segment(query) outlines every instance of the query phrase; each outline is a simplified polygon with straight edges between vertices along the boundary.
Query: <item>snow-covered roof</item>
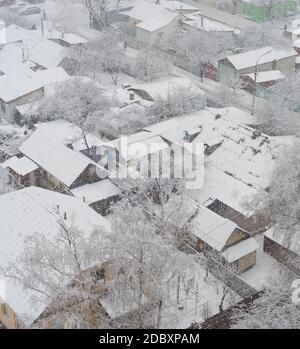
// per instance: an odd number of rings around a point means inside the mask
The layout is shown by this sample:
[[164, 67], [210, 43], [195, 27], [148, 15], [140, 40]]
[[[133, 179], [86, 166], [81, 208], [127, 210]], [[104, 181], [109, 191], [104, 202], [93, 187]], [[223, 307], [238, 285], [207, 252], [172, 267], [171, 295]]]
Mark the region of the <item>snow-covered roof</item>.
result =
[[45, 170], [69, 187], [89, 165], [99, 166], [95, 162], [90, 159], [79, 152], [68, 148], [41, 130], [38, 129], [21, 145], [20, 150], [21, 152]]
[[94, 183], [88, 184], [78, 187], [77, 187], [71, 191], [74, 196], [82, 199], [84, 198], [86, 203], [91, 204], [105, 199], [113, 196], [120, 195], [121, 191], [115, 184], [114, 185], [110, 179], [104, 179], [106, 180], [99, 181]]
[[278, 49], [268, 46], [255, 50], [233, 55], [227, 57], [227, 60], [238, 70], [256, 66], [257, 61], [259, 65], [262, 64], [267, 63], [286, 58], [296, 56], [297, 52], [293, 49]]
[[230, 220], [226, 219], [207, 208], [203, 206], [199, 206], [197, 214], [192, 223], [193, 227], [192, 230], [194, 235], [206, 243], [217, 251], [221, 251], [225, 247], [226, 243], [230, 237], [237, 227], [237, 225]]
[[181, 21], [185, 24], [196, 28], [197, 29], [210, 32], [210, 31], [215, 32], [233, 32], [239, 35], [240, 31], [240, 30], [236, 28], [232, 27], [228, 25], [203, 16], [200, 11], [196, 13], [195, 13], [184, 15], [188, 19], [183, 21]]
[[234, 107], [230, 106], [232, 107], [219, 108], [215, 108], [207, 107], [205, 108], [210, 111], [213, 115], [217, 116], [218, 115], [222, 117], [224, 119], [230, 121], [234, 123], [248, 125], [257, 125], [258, 121], [256, 116], [249, 113], [238, 108]]
[[166, 98], [172, 93], [176, 91], [181, 88], [189, 88], [191, 92], [196, 93], [194, 94], [204, 95], [204, 92], [189, 79], [180, 77], [176, 77], [174, 78], [167, 78], [159, 79], [149, 83], [146, 83], [131, 85], [129, 89], [146, 91], [150, 97], [154, 100], [158, 98]]
[[122, 13], [137, 20], [141, 22], [136, 25], [136, 27], [152, 32], [157, 30], [167, 25], [173, 21], [178, 15], [178, 13], [167, 8], [160, 4], [155, 4], [154, 2], [150, 2], [143, 0], [139, 0], [134, 7], [130, 10]]
[[24, 176], [37, 169], [39, 168], [36, 164], [26, 157], [19, 158], [15, 156], [12, 157], [0, 165], [3, 168], [9, 168], [13, 170], [16, 173], [22, 176]]
[[[52, 121], [35, 124], [35, 127], [49, 136], [59, 143], [63, 145], [68, 145], [66, 144], [72, 143], [73, 149], [77, 151], [81, 151], [86, 149], [86, 145], [84, 140], [82, 131], [79, 126], [73, 124], [67, 121], [62, 119]], [[90, 132], [86, 137], [89, 147], [96, 146], [100, 146], [106, 143], [97, 135]]]
[[46, 70], [43, 70], [35, 72], [32, 71], [28, 73], [24, 74], [20, 74], [17, 72], [0, 76], [0, 98], [5, 102], [10, 102], [28, 94], [36, 91], [48, 85], [64, 81], [69, 79], [69, 75], [65, 72], [63, 68], [59, 67]]
[[[91, 232], [95, 226], [100, 226], [109, 231], [110, 231], [110, 223], [79, 199], [66, 195], [36, 187], [31, 187], [0, 196], [0, 266], [5, 267], [22, 253], [24, 246], [24, 239], [26, 236], [41, 232], [50, 237], [60, 230], [60, 220], [66, 211], [67, 219], [63, 222], [69, 227], [74, 227], [86, 233]], [[34, 291], [27, 291], [16, 285], [7, 279], [6, 286], [7, 286], [6, 301], [22, 319], [28, 316], [32, 319], [36, 318], [45, 308], [39, 303], [32, 304], [29, 297], [34, 295]], [[56, 210], [59, 206], [59, 212]]]
[[2, 43], [0, 40], [0, 44], [6, 44], [31, 39], [39, 40], [46, 39], [59, 39], [71, 45], [87, 43], [87, 40], [73, 33], [64, 33], [51, 28], [51, 26], [47, 27], [44, 22], [44, 33], [41, 29], [31, 30], [24, 28], [15, 24], [12, 24], [1, 30], [0, 31], [0, 37], [3, 41]]
[[187, 116], [174, 118], [145, 128], [144, 129], [154, 135], [161, 135], [164, 139], [177, 140], [182, 139], [184, 132], [186, 128], [201, 127], [201, 131], [197, 138], [197, 142], [212, 145], [214, 142], [221, 143], [211, 154], [206, 157], [206, 162], [221, 170], [235, 179], [255, 188], [265, 189], [269, 184], [270, 179], [278, 151], [282, 146], [274, 137], [270, 137], [264, 134], [258, 135], [254, 135], [254, 129], [245, 125], [232, 122], [223, 118], [217, 118], [208, 110], [204, 110]]
[[254, 199], [258, 194], [258, 190], [242, 182], [227, 174], [223, 171], [212, 165], [207, 163], [204, 170], [204, 184], [197, 194], [197, 200], [202, 204], [206, 206], [211, 203], [216, 199], [220, 201], [228, 206], [248, 217], [255, 213], [244, 206], [245, 201]]
[[[276, 70], [272, 70], [270, 71], [258, 72], [256, 77], [256, 81], [257, 83], [261, 83], [265, 82], [281, 80], [285, 78], [285, 75], [280, 71]], [[249, 74], [246, 74], [246, 76], [250, 77], [254, 82], [255, 78], [255, 74], [253, 73]]]
[[146, 131], [142, 131], [124, 138], [126, 136], [121, 136], [123, 137], [110, 142], [110, 145], [114, 147], [120, 151], [119, 147], [120, 141], [124, 144], [124, 142], [127, 142], [127, 153], [121, 150], [121, 154], [123, 158], [127, 161], [138, 159], [145, 157], [145, 156], [165, 150], [169, 148], [169, 146], [160, 136], [156, 136]]
[[277, 229], [274, 227], [272, 227], [265, 232], [264, 235], [278, 244], [299, 255], [300, 255], [300, 234], [299, 232], [283, 231], [281, 229]]
[[234, 262], [242, 257], [247, 255], [255, 251], [259, 248], [259, 245], [257, 241], [253, 238], [248, 238], [235, 244], [226, 249], [222, 254], [223, 257], [230, 263]]
[[300, 39], [298, 39], [294, 41], [293, 46], [293, 47], [298, 48], [300, 48]]

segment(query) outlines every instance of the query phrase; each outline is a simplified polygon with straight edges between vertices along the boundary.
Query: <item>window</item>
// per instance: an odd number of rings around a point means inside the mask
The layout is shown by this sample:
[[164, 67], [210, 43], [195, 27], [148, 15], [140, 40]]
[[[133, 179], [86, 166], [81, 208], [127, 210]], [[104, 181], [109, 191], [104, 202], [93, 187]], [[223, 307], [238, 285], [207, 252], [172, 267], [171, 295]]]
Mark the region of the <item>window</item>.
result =
[[6, 113], [6, 107], [4, 102], [2, 100], [1, 103], [1, 111], [4, 113]]

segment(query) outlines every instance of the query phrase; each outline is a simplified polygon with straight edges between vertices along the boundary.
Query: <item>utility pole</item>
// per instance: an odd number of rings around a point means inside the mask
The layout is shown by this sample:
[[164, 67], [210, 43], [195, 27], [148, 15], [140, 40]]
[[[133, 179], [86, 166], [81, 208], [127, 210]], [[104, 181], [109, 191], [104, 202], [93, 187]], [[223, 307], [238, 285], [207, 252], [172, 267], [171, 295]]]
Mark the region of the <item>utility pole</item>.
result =
[[258, 58], [255, 65], [254, 78], [254, 89], [252, 101], [251, 115], [254, 115], [255, 110], [256, 98], [256, 88], [257, 80], [258, 68], [258, 64], [259, 60], [272, 51], [272, 49], [270, 49], [270, 50], [266, 52]]

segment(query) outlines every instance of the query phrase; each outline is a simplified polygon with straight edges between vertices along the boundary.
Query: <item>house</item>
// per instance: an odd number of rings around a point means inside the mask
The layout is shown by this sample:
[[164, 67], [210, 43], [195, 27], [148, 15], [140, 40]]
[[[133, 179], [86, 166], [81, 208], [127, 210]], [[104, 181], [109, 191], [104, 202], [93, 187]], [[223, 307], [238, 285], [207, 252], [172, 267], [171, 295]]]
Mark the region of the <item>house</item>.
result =
[[15, 183], [19, 186], [23, 186], [26, 187], [30, 186], [35, 185], [36, 179], [39, 175], [39, 169], [37, 165], [28, 158], [24, 156], [20, 158], [15, 155], [4, 162], [0, 164], [0, 167], [8, 170], [8, 174], [9, 178], [13, 178]]
[[277, 70], [270, 70], [272, 71], [268, 71], [258, 72], [255, 78], [255, 74], [253, 73], [242, 75], [241, 78], [243, 82], [243, 89], [250, 93], [254, 93], [261, 88], [259, 87], [268, 88], [285, 79], [285, 76], [281, 71]]
[[127, 21], [128, 25], [133, 31], [137, 40], [147, 45], [155, 45], [160, 40], [169, 35], [178, 25], [183, 16], [182, 12], [188, 12], [193, 11], [196, 9], [178, 1], [161, 1], [157, 3], [144, 0], [139, 0], [131, 10], [122, 12], [122, 15], [127, 17]]
[[238, 273], [242, 273], [256, 264], [256, 251], [259, 247], [259, 246], [255, 239], [247, 232], [239, 227], [231, 221], [220, 216], [206, 207], [199, 205], [197, 208], [197, 213], [191, 223], [191, 237], [195, 244], [196, 249], [200, 252], [210, 255], [228, 265]]
[[[42, 232], [50, 238], [60, 231], [62, 222], [68, 228], [73, 227], [87, 234], [91, 233], [96, 226], [110, 232], [110, 223], [104, 218], [93, 210], [79, 199], [66, 195], [40, 188], [34, 187], [30, 187], [0, 196], [0, 265], [5, 268], [24, 251], [24, 240], [27, 236]], [[24, 289], [13, 281], [0, 275], [0, 276], [6, 283], [6, 303], [13, 309], [17, 316], [27, 324], [38, 317], [47, 305], [43, 300], [37, 301], [38, 293], [32, 290]]]
[[292, 14], [295, 14], [297, 9], [297, 0], [286, 0], [271, 2], [273, 1], [251, 0], [237, 0], [242, 4], [240, 5], [243, 15], [256, 22], [264, 22], [268, 20], [273, 17], [279, 16], [282, 17], [286, 17]]
[[0, 44], [7, 44], [20, 42], [24, 42], [27, 40], [31, 40], [33, 39], [37, 41], [46, 39], [54, 42], [64, 47], [68, 47], [76, 45], [81, 45], [87, 43], [87, 40], [73, 33], [69, 33], [61, 32], [52, 28], [50, 23], [43, 21], [43, 29], [30, 30], [15, 24], [12, 24], [0, 30]]
[[93, 183], [101, 179], [101, 176], [106, 177], [105, 170], [83, 154], [62, 144], [41, 130], [38, 129], [20, 146], [20, 152], [36, 164], [39, 168], [38, 176], [34, 176], [35, 185], [58, 191], [71, 194], [72, 189], [88, 183]]
[[182, 27], [191, 33], [196, 33], [200, 30], [201, 31], [227, 34], [231, 35], [234, 34], [239, 35], [241, 34], [241, 30], [232, 26], [223, 23], [210, 18], [205, 17], [201, 12], [195, 12], [190, 14], [186, 14], [184, 19], [181, 21]]
[[102, 216], [106, 216], [109, 212], [111, 206], [121, 199], [121, 195], [122, 193], [120, 189], [113, 183], [110, 178], [104, 180], [93, 183], [83, 185], [73, 189], [71, 192], [74, 196], [80, 198], [87, 204], [97, 212], [101, 214]]
[[289, 231], [279, 231], [273, 227], [272, 227], [264, 233], [264, 245], [263, 247], [265, 252], [277, 260], [281, 263], [285, 265], [297, 274], [300, 275], [300, 245], [299, 232], [293, 233]]
[[18, 113], [16, 107], [19, 105], [31, 103], [43, 97], [47, 86], [55, 84], [67, 80], [70, 76], [60, 67], [54, 68], [35, 72], [33, 71], [28, 71], [21, 73], [17, 71], [0, 76], [0, 102], [1, 108], [0, 112], [5, 120], [13, 122]]
[[254, 73], [257, 68], [257, 72], [279, 70], [285, 73], [291, 73], [295, 71], [295, 59], [298, 53], [293, 49], [278, 49], [268, 46], [255, 50], [233, 55], [227, 57], [218, 61], [218, 78], [220, 82], [228, 82], [228, 79], [233, 79], [238, 78], [242, 75]]

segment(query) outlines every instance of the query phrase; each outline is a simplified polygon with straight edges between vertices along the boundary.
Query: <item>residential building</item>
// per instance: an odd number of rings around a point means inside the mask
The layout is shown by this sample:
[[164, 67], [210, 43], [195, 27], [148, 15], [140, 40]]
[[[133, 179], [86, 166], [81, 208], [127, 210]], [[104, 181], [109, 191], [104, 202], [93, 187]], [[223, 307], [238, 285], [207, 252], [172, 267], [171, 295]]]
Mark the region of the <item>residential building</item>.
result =
[[255, 50], [229, 56], [218, 61], [218, 80], [221, 82], [227, 83], [233, 79], [238, 78], [242, 75], [254, 73], [255, 71], [259, 72], [266, 71], [280, 70], [284, 73], [290, 73], [295, 72], [295, 60], [298, 53], [293, 49], [278, 49], [268, 46]]
[[231, 221], [222, 217], [204, 206], [199, 205], [197, 208], [197, 213], [191, 223], [192, 226], [190, 235], [194, 243], [197, 250], [222, 262], [238, 273], [241, 273], [247, 270], [256, 264], [256, 251], [259, 247], [259, 246], [255, 239], [247, 232], [239, 227]]
[[[74, 228], [79, 230], [86, 234], [91, 233], [95, 227], [100, 227], [105, 231], [110, 231], [110, 223], [104, 218], [93, 210], [80, 199], [70, 196], [40, 188], [34, 187], [30, 187], [5, 194], [0, 196], [0, 263], [1, 267], [5, 268], [17, 258], [20, 256], [24, 249], [24, 240], [27, 236], [42, 232], [50, 239], [61, 230], [62, 224], [68, 228]], [[45, 299], [37, 301], [38, 293], [31, 289], [24, 290], [21, 285], [17, 284], [10, 279], [1, 275], [0, 276], [6, 283], [6, 304], [16, 313], [18, 317], [28, 325], [41, 314], [47, 305]], [[1, 308], [0, 310], [0, 320], [1, 318]]]

